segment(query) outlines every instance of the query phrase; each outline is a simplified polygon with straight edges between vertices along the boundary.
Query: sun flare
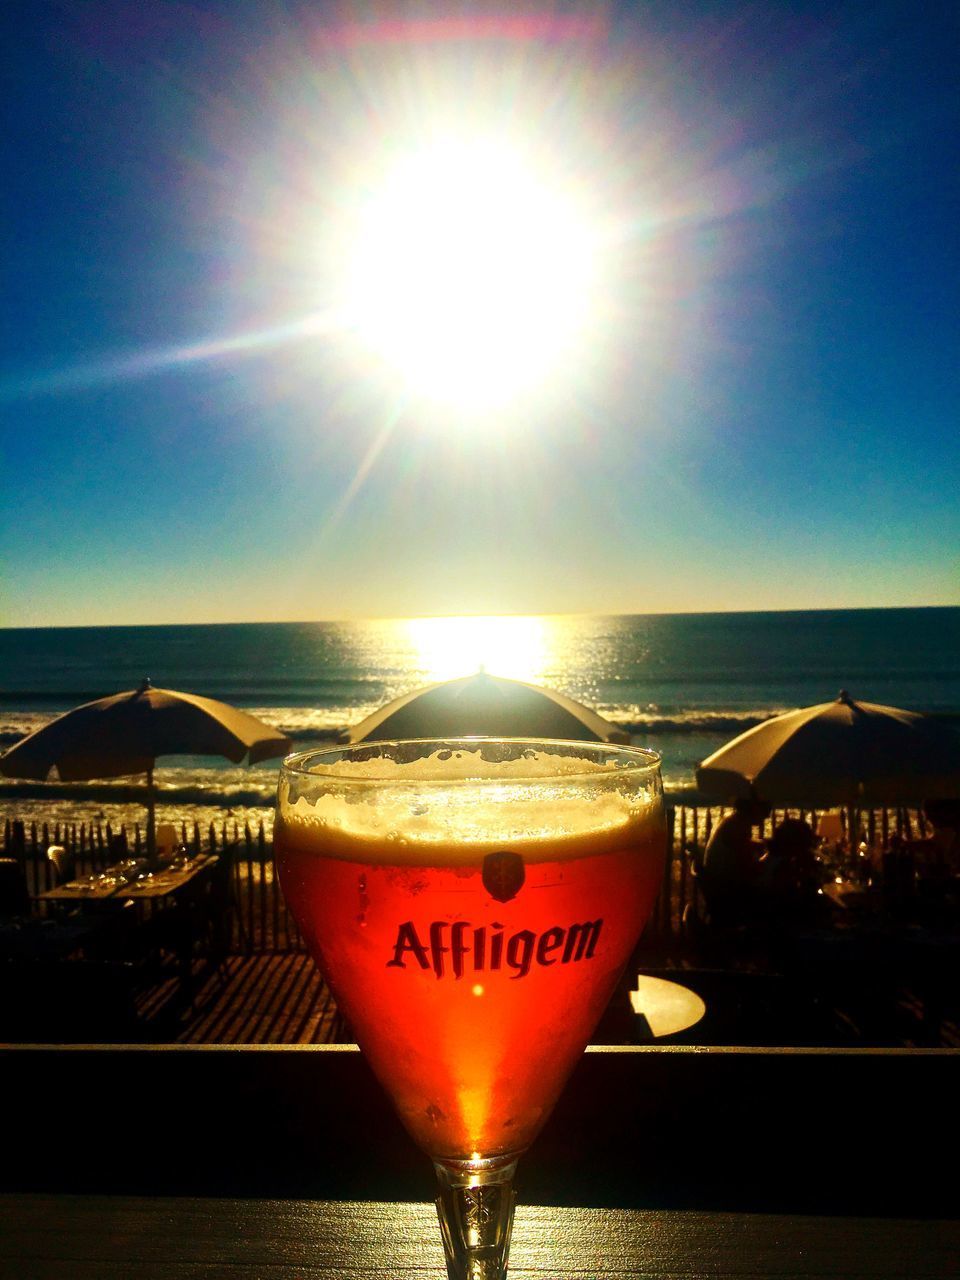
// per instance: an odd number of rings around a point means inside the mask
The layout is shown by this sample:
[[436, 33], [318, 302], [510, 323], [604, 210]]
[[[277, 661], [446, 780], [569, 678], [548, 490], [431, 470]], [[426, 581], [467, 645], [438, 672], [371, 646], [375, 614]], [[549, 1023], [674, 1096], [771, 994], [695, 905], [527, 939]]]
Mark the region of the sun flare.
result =
[[537, 385], [577, 347], [589, 323], [594, 257], [589, 227], [573, 193], [549, 177], [528, 155], [493, 140], [448, 138], [414, 150], [393, 153], [371, 176], [352, 231], [345, 275], [346, 311], [353, 334], [419, 397], [461, 407], [492, 405]]
[[404, 622], [406, 637], [426, 682], [435, 682], [473, 674], [482, 669], [493, 675], [529, 682], [543, 680], [551, 654], [546, 627], [543, 618], [493, 615], [413, 618]]

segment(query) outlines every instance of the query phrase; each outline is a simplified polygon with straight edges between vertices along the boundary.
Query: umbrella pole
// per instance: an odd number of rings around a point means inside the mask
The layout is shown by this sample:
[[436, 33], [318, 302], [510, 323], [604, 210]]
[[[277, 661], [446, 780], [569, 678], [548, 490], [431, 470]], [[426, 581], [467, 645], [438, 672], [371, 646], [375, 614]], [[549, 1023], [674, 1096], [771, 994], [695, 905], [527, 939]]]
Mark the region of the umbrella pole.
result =
[[848, 867], [852, 873], [859, 875], [860, 870], [859, 863], [860, 807], [852, 803], [847, 805]]
[[153, 767], [146, 771], [147, 793], [147, 856], [151, 859], [155, 856], [156, 844], [155, 809], [155, 794], [153, 780]]

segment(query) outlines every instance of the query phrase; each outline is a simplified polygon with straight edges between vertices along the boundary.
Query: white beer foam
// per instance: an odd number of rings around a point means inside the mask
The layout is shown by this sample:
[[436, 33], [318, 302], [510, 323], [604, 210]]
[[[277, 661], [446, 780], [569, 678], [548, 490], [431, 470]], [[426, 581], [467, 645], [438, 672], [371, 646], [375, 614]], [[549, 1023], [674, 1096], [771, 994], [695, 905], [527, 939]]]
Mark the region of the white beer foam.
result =
[[[401, 765], [379, 759], [323, 769], [336, 789], [287, 804], [287, 782], [281, 782], [281, 809], [288, 836], [303, 851], [368, 863], [451, 865], [474, 863], [488, 852], [509, 848], [531, 861], [568, 859], [626, 848], [659, 832], [662, 819], [662, 798], [640, 779], [635, 789], [625, 769], [587, 764], [584, 760], [553, 755], [492, 764], [471, 757], [444, 761], [445, 781], [438, 781], [436, 759]], [[362, 786], [363, 775], [380, 780], [376, 790]], [[359, 786], [351, 787], [348, 779], [358, 779]], [[489, 781], [478, 777], [481, 768]]]
[[475, 745], [441, 749], [419, 759], [402, 762], [380, 754], [369, 759], [336, 758], [316, 764], [303, 771], [307, 776], [345, 779], [396, 781], [412, 785], [426, 783], [443, 785], [465, 781], [571, 777], [622, 776], [651, 768], [654, 756], [635, 755], [636, 764], [623, 765], [623, 754], [615, 748], [591, 758], [575, 754], [562, 754], [531, 746], [516, 758], [501, 760], [488, 758], [496, 749], [494, 745], [479, 743]]

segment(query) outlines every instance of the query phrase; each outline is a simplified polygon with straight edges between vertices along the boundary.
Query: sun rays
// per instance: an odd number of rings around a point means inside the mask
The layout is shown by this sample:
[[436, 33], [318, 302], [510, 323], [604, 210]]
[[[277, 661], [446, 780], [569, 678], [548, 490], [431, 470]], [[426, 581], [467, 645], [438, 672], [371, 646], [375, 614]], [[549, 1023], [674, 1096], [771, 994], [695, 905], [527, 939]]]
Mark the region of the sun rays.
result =
[[238, 73], [236, 93], [203, 103], [190, 171], [198, 179], [188, 207], [205, 226], [208, 276], [191, 296], [208, 305], [205, 316], [185, 313], [177, 331], [207, 336], [98, 355], [45, 371], [8, 374], [0, 384], [3, 402], [72, 394], [217, 366], [238, 374], [228, 398], [252, 419], [303, 440], [302, 458], [335, 459], [336, 491], [317, 504], [315, 531], [320, 541], [354, 511], [371, 481], [401, 496], [416, 488], [418, 467], [440, 491], [483, 460], [501, 488], [500, 503], [525, 509], [542, 470], [517, 442], [542, 436], [541, 454], [600, 450], [605, 436], [658, 429], [665, 386], [693, 398], [704, 345], [724, 340], [709, 314], [709, 279], [722, 269], [723, 241], [738, 210], [753, 207], [778, 185], [732, 146], [722, 124], [695, 137], [670, 105], [672, 89], [652, 53], [617, 48], [604, 13], [350, 22], [267, 41]]
[[63, 394], [140, 379], [192, 366], [247, 357], [309, 339], [323, 339], [342, 321], [328, 311], [225, 337], [204, 338], [193, 342], [153, 347], [148, 350], [109, 355], [43, 373], [30, 374], [17, 378], [9, 377], [0, 382], [0, 400], [11, 401], [45, 395]]

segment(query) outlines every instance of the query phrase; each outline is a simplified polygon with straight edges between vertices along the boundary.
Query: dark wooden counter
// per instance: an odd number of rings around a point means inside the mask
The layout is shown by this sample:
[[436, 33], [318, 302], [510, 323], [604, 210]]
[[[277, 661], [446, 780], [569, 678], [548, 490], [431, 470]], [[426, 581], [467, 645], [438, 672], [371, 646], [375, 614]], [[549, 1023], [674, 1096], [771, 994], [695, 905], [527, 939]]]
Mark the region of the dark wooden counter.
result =
[[[644, 1276], [946, 1277], [958, 1274], [960, 1218], [951, 1162], [959, 1149], [958, 1051], [760, 1050], [657, 1047], [588, 1051], [549, 1123], [520, 1164], [512, 1280]], [[443, 1273], [430, 1163], [409, 1141], [358, 1052], [351, 1047], [19, 1047], [0, 1048], [0, 1076], [5, 1098], [0, 1186], [0, 1276], [20, 1279], [52, 1276], [197, 1280], [201, 1277], [407, 1276], [439, 1280]]]
[[[709, 1050], [678, 1046], [587, 1050], [549, 1122], [519, 1167], [521, 1202], [576, 1207], [664, 1208], [949, 1217], [958, 1211], [954, 1180], [939, 1175], [940, 1156], [951, 1160], [960, 1148], [960, 1050]], [[0, 1047], [0, 1083], [4, 1098], [0, 1191], [80, 1192], [421, 1201], [433, 1198], [432, 1168], [410, 1141], [359, 1052], [352, 1046], [242, 1047], [203, 1046]]]
[[[69, 1276], [73, 1280], [178, 1280], [202, 1276], [206, 1280], [236, 1280], [269, 1275], [274, 1280], [300, 1280], [312, 1276], [348, 1280], [360, 1276], [441, 1280], [445, 1273], [435, 1213], [431, 1205], [406, 1203], [18, 1195], [0, 1197], [0, 1276], [14, 1280]], [[569, 1280], [608, 1276], [685, 1280], [695, 1277], [854, 1277], [875, 1280], [885, 1277], [935, 1278], [956, 1276], [960, 1251], [960, 1225], [956, 1222], [666, 1211], [576, 1209], [521, 1205], [517, 1210], [509, 1280]]]

